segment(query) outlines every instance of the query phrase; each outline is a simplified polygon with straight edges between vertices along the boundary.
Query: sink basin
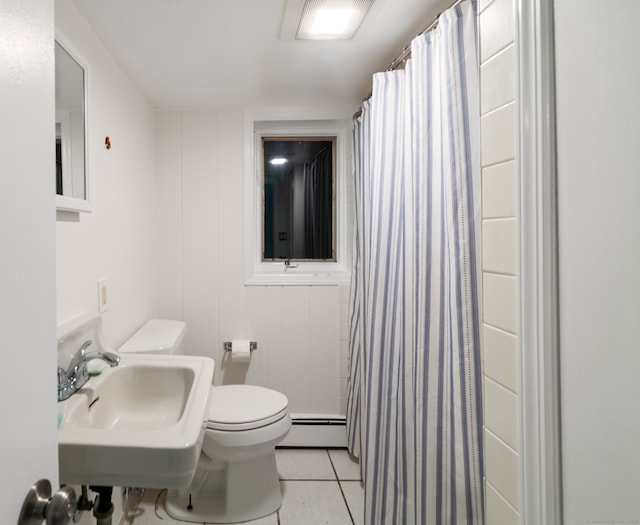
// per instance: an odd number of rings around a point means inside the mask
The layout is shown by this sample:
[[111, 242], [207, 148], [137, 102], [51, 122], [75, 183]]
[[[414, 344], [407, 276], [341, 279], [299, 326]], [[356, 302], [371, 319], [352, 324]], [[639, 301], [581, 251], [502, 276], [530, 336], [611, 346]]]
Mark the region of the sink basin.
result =
[[212, 381], [214, 365], [212, 359], [188, 356], [120, 354], [120, 364], [113, 368], [107, 367], [100, 375], [93, 377], [79, 390], [68, 399], [57, 404], [62, 417], [58, 430], [60, 482], [64, 484], [81, 484], [159, 488], [177, 488], [187, 485], [194, 475], [203, 441], [209, 389]]
[[147, 363], [128, 364], [105, 376], [104, 380], [96, 383], [94, 387], [82, 389], [77, 393], [79, 402], [70, 410], [66, 423], [66, 429], [71, 425], [80, 428], [116, 431], [146, 432], [167, 429], [177, 424], [183, 416], [195, 375], [193, 368], [181, 366], [163, 367]]

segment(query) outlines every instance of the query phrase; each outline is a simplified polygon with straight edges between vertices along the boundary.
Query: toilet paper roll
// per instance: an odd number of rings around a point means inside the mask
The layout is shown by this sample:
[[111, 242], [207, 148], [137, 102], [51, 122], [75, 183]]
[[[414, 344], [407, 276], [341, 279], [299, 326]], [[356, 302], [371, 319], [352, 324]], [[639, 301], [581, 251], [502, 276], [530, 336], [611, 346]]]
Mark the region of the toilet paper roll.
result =
[[232, 339], [231, 358], [231, 362], [249, 362], [251, 354], [250, 349], [250, 341], [243, 339]]

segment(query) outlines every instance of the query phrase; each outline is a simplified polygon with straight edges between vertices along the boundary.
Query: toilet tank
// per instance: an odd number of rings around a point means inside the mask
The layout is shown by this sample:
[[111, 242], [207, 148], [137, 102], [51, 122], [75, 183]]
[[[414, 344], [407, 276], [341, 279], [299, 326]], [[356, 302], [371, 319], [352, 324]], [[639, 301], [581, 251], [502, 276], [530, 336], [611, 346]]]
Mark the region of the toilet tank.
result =
[[144, 325], [117, 350], [121, 353], [174, 354], [183, 354], [183, 340], [186, 328], [186, 324], [183, 321], [159, 319], [151, 319]]

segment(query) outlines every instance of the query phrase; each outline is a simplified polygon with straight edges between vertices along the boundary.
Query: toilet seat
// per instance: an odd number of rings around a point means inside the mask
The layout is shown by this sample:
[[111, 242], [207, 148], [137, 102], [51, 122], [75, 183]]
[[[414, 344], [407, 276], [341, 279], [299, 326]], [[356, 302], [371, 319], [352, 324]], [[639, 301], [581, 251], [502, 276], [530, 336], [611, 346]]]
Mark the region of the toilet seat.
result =
[[288, 411], [288, 401], [286, 396], [279, 392], [258, 386], [248, 385], [226, 385], [224, 386], [212, 386], [210, 392], [209, 416], [206, 425], [207, 430], [230, 431], [242, 431], [260, 428], [278, 421], [286, 416]]

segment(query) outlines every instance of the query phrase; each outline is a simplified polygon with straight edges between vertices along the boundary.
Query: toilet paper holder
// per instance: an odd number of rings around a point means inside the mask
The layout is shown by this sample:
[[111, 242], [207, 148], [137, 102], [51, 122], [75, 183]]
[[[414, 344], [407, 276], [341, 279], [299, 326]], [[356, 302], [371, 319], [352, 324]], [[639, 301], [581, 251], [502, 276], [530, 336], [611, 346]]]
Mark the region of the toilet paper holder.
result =
[[[227, 341], [223, 342], [223, 347], [224, 351], [228, 352], [232, 351], [232, 342], [230, 341]], [[257, 350], [257, 342], [251, 340], [249, 348], [251, 352]]]

